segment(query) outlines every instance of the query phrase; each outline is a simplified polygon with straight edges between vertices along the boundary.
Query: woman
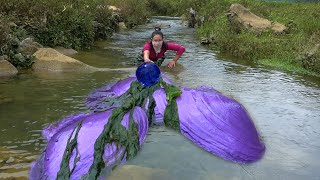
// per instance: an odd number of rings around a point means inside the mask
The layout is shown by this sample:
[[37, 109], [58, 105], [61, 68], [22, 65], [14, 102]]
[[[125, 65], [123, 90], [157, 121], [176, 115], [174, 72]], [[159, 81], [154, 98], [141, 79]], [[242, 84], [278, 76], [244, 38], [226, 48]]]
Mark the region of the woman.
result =
[[169, 42], [164, 42], [163, 32], [162, 34], [161, 29], [162, 28], [156, 27], [154, 32], [152, 33], [151, 40], [150, 42], [146, 42], [145, 44], [142, 53], [144, 54], [140, 54], [137, 58], [137, 63], [140, 64], [144, 62], [148, 62], [155, 63], [160, 67], [165, 58], [165, 53], [167, 50], [176, 51], [176, 54], [172, 61], [169, 62], [167, 66], [171, 68], [175, 67], [176, 62], [177, 62], [183, 53], [184, 53], [185, 49], [183, 46]]

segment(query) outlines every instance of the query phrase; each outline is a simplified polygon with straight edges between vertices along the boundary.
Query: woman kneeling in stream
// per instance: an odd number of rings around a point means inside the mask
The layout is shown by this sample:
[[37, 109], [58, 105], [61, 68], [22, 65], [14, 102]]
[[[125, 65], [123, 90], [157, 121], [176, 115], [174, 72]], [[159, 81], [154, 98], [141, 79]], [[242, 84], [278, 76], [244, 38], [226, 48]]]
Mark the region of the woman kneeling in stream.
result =
[[156, 27], [154, 32], [152, 33], [151, 37], [151, 41], [145, 43], [143, 48], [142, 53], [140, 53], [136, 59], [135, 64], [139, 65], [144, 62], [148, 62], [155, 63], [159, 66], [162, 64], [166, 57], [165, 54], [167, 50], [176, 51], [176, 54], [172, 61], [169, 62], [167, 66], [171, 68], [175, 67], [176, 62], [178, 61], [181, 56], [185, 51], [185, 47], [181, 46], [181, 45], [169, 42], [164, 42], [164, 36], [162, 32], [161, 33], [161, 28], [157, 27]]

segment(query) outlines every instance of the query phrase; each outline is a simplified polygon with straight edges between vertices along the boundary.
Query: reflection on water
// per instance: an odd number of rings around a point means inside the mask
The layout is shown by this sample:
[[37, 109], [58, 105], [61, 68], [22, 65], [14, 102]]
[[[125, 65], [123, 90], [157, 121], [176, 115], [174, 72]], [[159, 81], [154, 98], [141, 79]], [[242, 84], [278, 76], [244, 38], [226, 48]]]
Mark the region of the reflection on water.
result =
[[33, 73], [27, 72], [15, 78], [6, 81], [0, 84], [0, 179], [6, 177], [27, 177], [30, 162], [34, 161], [44, 147], [46, 143], [41, 134], [41, 130], [50, 123], [59, 120], [68, 115], [82, 111], [87, 111], [83, 103], [85, 95], [94, 89], [99, 87], [107, 82], [111, 82], [124, 77], [124, 74], [106, 73], [98, 72], [93, 74], [47, 73]]
[[[187, 50], [175, 69], [170, 70], [164, 66], [175, 54], [171, 53], [161, 69], [175, 84], [187, 87], [195, 87], [201, 85], [211, 86], [227, 95], [236, 99], [246, 107], [254, 121], [266, 144], [267, 150], [263, 159], [256, 163], [248, 165], [241, 165], [227, 162], [198, 148], [178, 133], [163, 127], [152, 127], [149, 131], [146, 141], [138, 156], [110, 176], [115, 177], [134, 177], [142, 179], [185, 179], [189, 180], [200, 179], [206, 180], [217, 179], [319, 179], [320, 175], [319, 169], [320, 133], [317, 128], [320, 127], [320, 79], [315, 77], [289, 74], [257, 66], [245, 61], [233, 60], [223, 58], [199, 44], [192, 36], [194, 30], [184, 27], [179, 19], [161, 18], [154, 18], [151, 25], [143, 26], [116, 34], [112, 41], [98, 42], [95, 49], [80, 53], [75, 57], [96, 67], [130, 67], [126, 64], [140, 52], [145, 41], [149, 39], [153, 25], [158, 24], [170, 25], [170, 28], [164, 28], [165, 40], [183, 44]], [[99, 72], [91, 74], [37, 74], [26, 72], [17, 77], [0, 81], [0, 177], [15, 177], [26, 176], [28, 165], [40, 152], [45, 144], [41, 136], [41, 130], [50, 123], [58, 120], [68, 115], [84, 110], [83, 99], [90, 91], [103, 85], [129, 75], [124, 73], [117, 73]]]

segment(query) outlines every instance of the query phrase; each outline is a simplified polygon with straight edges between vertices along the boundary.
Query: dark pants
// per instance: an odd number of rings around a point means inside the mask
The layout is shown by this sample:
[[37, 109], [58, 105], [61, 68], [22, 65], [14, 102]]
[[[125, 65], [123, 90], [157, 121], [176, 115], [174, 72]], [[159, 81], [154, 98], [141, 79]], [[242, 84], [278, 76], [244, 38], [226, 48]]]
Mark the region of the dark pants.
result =
[[[133, 60], [133, 64], [136, 65], [141, 65], [144, 61], [143, 54], [139, 53], [135, 59]], [[155, 60], [151, 59], [154, 63], [155, 62], [156, 65], [160, 67], [164, 60], [165, 60], [166, 56], [164, 55], [160, 58]]]

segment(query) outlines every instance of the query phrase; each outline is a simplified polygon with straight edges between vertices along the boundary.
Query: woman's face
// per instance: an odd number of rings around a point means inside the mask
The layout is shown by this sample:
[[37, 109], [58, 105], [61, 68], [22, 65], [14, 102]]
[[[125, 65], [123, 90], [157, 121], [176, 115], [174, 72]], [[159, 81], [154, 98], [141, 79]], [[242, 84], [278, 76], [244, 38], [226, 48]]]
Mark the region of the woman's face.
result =
[[154, 35], [152, 39], [152, 41], [156, 42], [160, 42], [164, 40], [163, 39], [161, 35]]

